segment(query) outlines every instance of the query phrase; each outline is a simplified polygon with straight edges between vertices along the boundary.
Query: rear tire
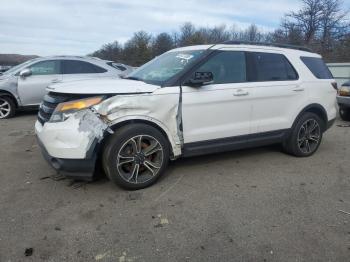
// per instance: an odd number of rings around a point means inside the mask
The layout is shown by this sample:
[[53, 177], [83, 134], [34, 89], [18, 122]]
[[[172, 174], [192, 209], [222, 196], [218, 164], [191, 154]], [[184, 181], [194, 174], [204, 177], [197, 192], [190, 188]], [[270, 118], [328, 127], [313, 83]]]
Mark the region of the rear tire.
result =
[[14, 100], [9, 96], [0, 94], [0, 119], [6, 119], [10, 118], [14, 116], [16, 111], [16, 106]]
[[120, 128], [107, 140], [103, 153], [103, 167], [108, 178], [121, 187], [130, 190], [138, 190], [149, 186], [155, 183], [164, 172], [168, 164], [170, 155], [169, 150], [169, 145], [168, 141], [160, 131], [153, 127], [145, 124], [131, 124]]
[[293, 127], [290, 135], [283, 145], [284, 150], [288, 153], [295, 156], [300, 157], [306, 157], [310, 156], [316, 152], [322, 140], [323, 131], [325, 130], [325, 124], [323, 120], [319, 116], [315, 114], [310, 112], [306, 112], [296, 122]]
[[345, 121], [350, 121], [350, 108], [342, 107], [340, 107], [339, 110], [339, 114], [341, 119]]

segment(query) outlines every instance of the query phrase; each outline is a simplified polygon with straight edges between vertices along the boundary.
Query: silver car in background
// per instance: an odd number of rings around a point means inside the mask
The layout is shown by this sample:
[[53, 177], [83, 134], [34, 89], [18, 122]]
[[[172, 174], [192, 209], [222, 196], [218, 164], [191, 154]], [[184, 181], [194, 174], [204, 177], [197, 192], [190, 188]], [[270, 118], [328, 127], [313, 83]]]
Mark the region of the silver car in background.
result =
[[130, 73], [133, 69], [132, 67], [111, 61], [102, 60], [98, 58], [90, 57], [64, 56], [49, 57], [33, 59], [14, 67], [0, 75], [0, 119], [10, 118], [15, 115], [17, 109], [36, 107], [40, 104], [44, 96], [47, 92], [46, 87], [51, 84], [69, 81], [85, 79], [92, 79], [106, 77], [121, 77]]

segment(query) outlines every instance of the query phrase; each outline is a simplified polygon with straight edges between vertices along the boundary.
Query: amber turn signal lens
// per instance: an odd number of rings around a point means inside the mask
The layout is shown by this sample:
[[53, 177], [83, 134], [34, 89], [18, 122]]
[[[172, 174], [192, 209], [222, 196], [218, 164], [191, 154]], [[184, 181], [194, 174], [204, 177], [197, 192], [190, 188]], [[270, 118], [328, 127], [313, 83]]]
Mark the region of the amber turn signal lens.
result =
[[59, 112], [63, 112], [73, 110], [79, 110], [83, 109], [88, 108], [101, 102], [102, 101], [102, 97], [95, 97], [91, 98], [76, 100], [68, 102], [65, 102], [58, 105], [55, 111]]

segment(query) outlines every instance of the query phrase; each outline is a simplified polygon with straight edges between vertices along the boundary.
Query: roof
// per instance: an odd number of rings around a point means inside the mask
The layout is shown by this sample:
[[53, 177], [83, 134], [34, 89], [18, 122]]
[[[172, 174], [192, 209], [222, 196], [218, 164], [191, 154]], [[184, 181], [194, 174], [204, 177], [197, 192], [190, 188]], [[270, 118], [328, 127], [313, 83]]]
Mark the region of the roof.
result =
[[348, 63], [327, 63], [327, 66], [334, 67], [350, 67], [350, 62]]
[[87, 60], [102, 61], [106, 61], [99, 58], [87, 56], [83, 56], [67, 55], [59, 55], [55, 56], [49, 56], [36, 58], [41, 60], [54, 59], [78, 59], [76, 60], [82, 59]]
[[245, 51], [254, 50], [258, 52], [262, 50], [267, 51], [271, 51], [285, 53], [289, 53], [301, 56], [305, 56], [320, 57], [318, 54], [310, 52], [309, 49], [304, 49], [303, 47], [291, 46], [287, 45], [287, 46], [277, 44], [277, 45], [270, 44], [266, 43], [260, 43], [258, 44], [250, 42], [238, 42], [240, 43], [233, 42], [226, 43], [211, 45], [198, 45], [182, 47], [171, 50], [168, 52], [178, 51], [201, 50], [208, 50], [206, 49], [219, 50], [232, 49]]
[[242, 41], [225, 41], [227, 42], [223, 42], [223, 44], [236, 45], [247, 45], [262, 46], [275, 47], [291, 49], [304, 51], [308, 52], [312, 52], [312, 50], [306, 47], [297, 45], [285, 44], [278, 43], [264, 42], [243, 41]]

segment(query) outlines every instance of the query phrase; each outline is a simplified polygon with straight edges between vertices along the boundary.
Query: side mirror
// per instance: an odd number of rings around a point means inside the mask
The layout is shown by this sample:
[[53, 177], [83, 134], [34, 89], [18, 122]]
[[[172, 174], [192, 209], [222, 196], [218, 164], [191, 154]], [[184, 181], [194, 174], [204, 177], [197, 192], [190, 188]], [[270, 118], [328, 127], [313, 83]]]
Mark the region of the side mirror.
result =
[[190, 86], [197, 87], [212, 83], [214, 78], [212, 72], [195, 72], [193, 77], [188, 80], [186, 84], [187, 84]]
[[19, 74], [20, 77], [24, 78], [30, 76], [32, 73], [31, 69], [27, 68], [22, 70], [21, 70]]

